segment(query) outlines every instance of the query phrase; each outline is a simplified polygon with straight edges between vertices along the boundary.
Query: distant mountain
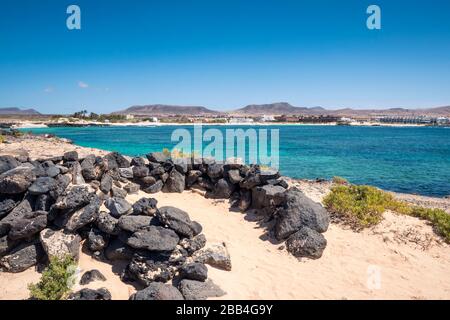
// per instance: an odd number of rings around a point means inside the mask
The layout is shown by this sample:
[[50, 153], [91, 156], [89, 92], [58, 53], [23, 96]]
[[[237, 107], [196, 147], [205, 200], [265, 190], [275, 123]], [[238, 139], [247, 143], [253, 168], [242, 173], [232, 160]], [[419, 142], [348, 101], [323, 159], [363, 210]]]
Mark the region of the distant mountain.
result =
[[204, 107], [200, 106], [178, 106], [170, 105], [154, 104], [156, 105], [151, 105], [133, 106], [121, 111], [113, 112], [113, 114], [121, 114], [144, 115], [148, 116], [169, 115], [210, 115], [219, 114], [220, 112], [208, 109]]
[[[331, 110], [320, 107], [297, 107], [285, 102], [278, 102], [269, 104], [251, 104], [239, 109], [224, 112], [212, 110], [201, 106], [179, 106], [158, 104], [150, 105], [133, 106], [121, 111], [113, 112], [113, 114], [127, 114], [147, 116], [161, 116], [176, 115], [193, 116], [197, 115], [204, 116], [210, 116], [224, 114], [236, 116], [250, 116], [273, 115], [298, 115], [311, 116], [326, 115], [342, 117], [347, 116], [347, 117], [388, 116], [418, 116], [422, 115], [431, 116], [443, 116], [450, 117], [450, 106], [437, 107], [433, 108], [410, 109], [402, 108], [378, 109], [361, 109], [347, 108]], [[28, 110], [22, 110], [23, 113]]]
[[33, 109], [20, 109], [15, 107], [12, 107], [8, 108], [0, 108], [0, 115], [39, 115], [42, 114]]
[[443, 107], [428, 108], [412, 109], [400, 108], [378, 109], [350, 109], [350, 108], [335, 110], [328, 110], [327, 114], [338, 116], [378, 116], [376, 115], [385, 116], [443, 116], [450, 117], [450, 106], [445, 106]]
[[324, 108], [320, 107], [314, 107], [310, 108], [304, 107], [296, 107], [286, 102], [276, 102], [278, 103], [265, 104], [255, 105], [257, 104], [250, 105], [230, 112], [228, 112], [232, 114], [249, 115], [264, 115], [262, 114], [271, 115], [318, 115], [323, 114], [327, 112]]
[[417, 116], [421, 115], [434, 116], [450, 116], [450, 106], [432, 108], [410, 109], [401, 108], [379, 109], [357, 109], [347, 108], [335, 110], [328, 110], [321, 107], [314, 107], [310, 108], [304, 107], [297, 107], [285, 102], [278, 102], [278, 103], [254, 105], [249, 105], [240, 109], [228, 112], [229, 114], [251, 116], [267, 114], [265, 115], [306, 115], [304, 116], [319, 115], [346, 116], [373, 116], [377, 115], [394, 116]]

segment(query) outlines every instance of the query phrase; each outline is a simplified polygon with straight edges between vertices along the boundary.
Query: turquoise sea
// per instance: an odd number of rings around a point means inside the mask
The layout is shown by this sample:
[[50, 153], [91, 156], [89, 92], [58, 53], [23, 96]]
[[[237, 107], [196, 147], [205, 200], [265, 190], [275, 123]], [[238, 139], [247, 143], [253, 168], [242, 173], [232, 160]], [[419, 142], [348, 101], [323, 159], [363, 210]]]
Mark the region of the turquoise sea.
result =
[[[256, 128], [269, 129], [279, 129], [280, 148], [279, 153], [280, 169], [282, 174], [296, 178], [330, 178], [334, 176], [342, 176], [353, 183], [374, 185], [387, 190], [436, 196], [450, 195], [450, 128], [436, 127], [367, 127], [345, 126], [310, 126], [261, 126]], [[174, 147], [177, 142], [171, 142], [171, 135], [174, 129], [183, 128], [192, 131], [192, 126], [131, 127], [125, 127], [47, 128], [31, 129], [35, 133], [51, 133], [71, 140], [78, 145], [120, 152], [132, 156]], [[211, 128], [221, 130], [241, 128], [245, 130], [250, 126], [203, 126], [204, 130]]]

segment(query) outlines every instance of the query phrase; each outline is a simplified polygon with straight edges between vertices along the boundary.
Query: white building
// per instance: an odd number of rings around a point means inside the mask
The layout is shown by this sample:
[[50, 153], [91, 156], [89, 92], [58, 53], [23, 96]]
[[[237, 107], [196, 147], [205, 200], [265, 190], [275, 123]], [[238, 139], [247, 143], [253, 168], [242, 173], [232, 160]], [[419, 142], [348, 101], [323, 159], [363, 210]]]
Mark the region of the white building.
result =
[[229, 123], [235, 124], [244, 123], [252, 123], [255, 121], [251, 118], [231, 118], [230, 120], [229, 118]]
[[261, 121], [264, 122], [271, 121], [275, 121], [275, 117], [272, 115], [264, 115], [261, 117]]

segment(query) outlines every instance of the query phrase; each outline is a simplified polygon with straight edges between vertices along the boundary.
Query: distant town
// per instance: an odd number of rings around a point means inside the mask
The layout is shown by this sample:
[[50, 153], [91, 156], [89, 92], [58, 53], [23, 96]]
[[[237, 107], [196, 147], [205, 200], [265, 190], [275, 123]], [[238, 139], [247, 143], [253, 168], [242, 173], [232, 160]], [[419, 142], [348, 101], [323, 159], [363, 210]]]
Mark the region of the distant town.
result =
[[139, 106], [133, 106], [123, 110], [105, 114], [99, 114], [86, 110], [82, 110], [69, 115], [44, 115], [33, 109], [0, 108], [0, 128], [14, 128], [46, 126], [50, 127], [63, 126], [98, 126], [121, 125], [151, 125], [199, 123], [210, 124], [293, 124], [366, 125], [376, 126], [381, 125], [411, 125], [434, 126], [450, 126], [450, 107], [443, 107], [423, 109], [406, 109], [402, 108], [380, 109], [345, 109], [329, 110], [319, 107], [306, 108], [302, 107], [294, 107], [286, 102], [261, 105], [249, 105], [240, 109], [229, 111], [218, 111], [196, 106], [149, 105]]

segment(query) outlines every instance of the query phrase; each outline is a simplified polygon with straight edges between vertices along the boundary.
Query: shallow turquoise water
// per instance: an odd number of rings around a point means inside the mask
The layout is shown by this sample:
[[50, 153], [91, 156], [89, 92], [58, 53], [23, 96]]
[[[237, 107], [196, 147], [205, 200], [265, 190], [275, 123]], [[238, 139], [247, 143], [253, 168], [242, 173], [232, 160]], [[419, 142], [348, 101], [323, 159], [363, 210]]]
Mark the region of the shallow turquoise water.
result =
[[[343, 176], [353, 183], [374, 185], [387, 190], [428, 195], [441, 196], [450, 195], [450, 128], [426, 127], [369, 127], [335, 126], [264, 126], [258, 128], [279, 129], [280, 141], [279, 160], [282, 174], [297, 178], [330, 178], [334, 176]], [[165, 147], [172, 148], [177, 143], [170, 140], [173, 129], [184, 128], [192, 131], [192, 126], [162, 126], [160, 127], [101, 127], [79, 128], [47, 128], [30, 130], [36, 133], [50, 133], [73, 140], [78, 145], [116, 151], [129, 155], [141, 155], [153, 151], [160, 151]], [[248, 126], [204, 126], [204, 130], [211, 128], [222, 130], [236, 128], [248, 129]]]

